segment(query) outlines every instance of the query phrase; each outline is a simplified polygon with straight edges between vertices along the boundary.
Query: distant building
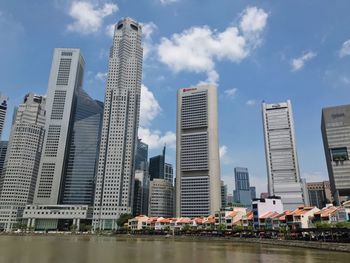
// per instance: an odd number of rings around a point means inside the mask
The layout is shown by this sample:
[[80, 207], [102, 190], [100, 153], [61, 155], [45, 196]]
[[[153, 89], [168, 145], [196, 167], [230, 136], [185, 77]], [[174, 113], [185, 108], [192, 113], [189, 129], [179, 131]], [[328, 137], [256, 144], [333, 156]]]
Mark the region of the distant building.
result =
[[149, 210], [149, 216], [154, 217], [152, 216], [161, 217], [174, 217], [174, 187], [168, 180], [155, 178], [150, 182], [150, 187]]
[[329, 181], [325, 181], [321, 182], [313, 182], [307, 183], [307, 187], [309, 196], [310, 206], [315, 206], [321, 209], [327, 205], [325, 204], [329, 204], [333, 202], [332, 194], [331, 193], [331, 189]]
[[202, 85], [202, 86], [179, 89], [177, 95], [177, 108], [176, 157], [176, 213], [178, 217], [195, 217], [212, 215], [219, 210], [221, 205], [220, 176], [220, 164], [219, 151], [218, 132], [217, 87], [209, 85]]
[[350, 140], [350, 105], [345, 105], [341, 106], [331, 107], [322, 109], [322, 119], [321, 128], [325, 154], [332, 193], [335, 203], [339, 206], [341, 199], [341, 197], [350, 196], [350, 162], [349, 158]]
[[223, 183], [225, 182], [222, 179], [221, 181], [221, 208], [225, 208], [227, 205], [227, 185]]
[[1, 183], [1, 178], [4, 165], [5, 161], [6, 154], [8, 146], [8, 141], [0, 141], [0, 181]]
[[240, 203], [246, 207], [250, 207], [252, 198], [251, 197], [252, 193], [251, 192], [249, 180], [249, 177], [248, 168], [236, 167], [234, 170], [235, 178], [234, 202]]
[[260, 195], [260, 199], [265, 199], [269, 197], [269, 194], [266, 192], [262, 192]]
[[134, 194], [133, 209], [133, 213], [135, 216], [140, 215], [148, 215], [149, 204], [150, 178], [147, 170], [135, 170], [135, 175]]
[[229, 206], [233, 204], [234, 202], [234, 198], [232, 194], [228, 194], [227, 197], [227, 205], [229, 205]]
[[304, 199], [302, 185], [300, 177], [298, 161], [297, 155], [296, 144], [292, 106], [289, 99], [285, 102], [270, 104], [262, 103], [262, 110], [265, 146], [266, 159], [268, 179], [268, 189], [269, 195], [281, 196], [285, 208], [290, 210], [304, 204], [305, 200]]
[[137, 147], [135, 159], [135, 170], [148, 170], [148, 146], [147, 144], [142, 142], [141, 139], [138, 139], [137, 143]]
[[0, 93], [0, 140], [1, 138], [4, 126], [5, 120], [7, 109], [7, 102], [8, 98], [3, 96], [2, 97]]
[[164, 175], [165, 169], [165, 156], [166, 148], [164, 145], [163, 149], [162, 154], [150, 158], [149, 163], [149, 171], [150, 179], [152, 180], [156, 178], [159, 179], [165, 179]]
[[265, 214], [268, 213], [272, 212], [283, 213], [284, 209], [283, 210], [283, 205], [280, 197], [274, 196], [273, 196], [265, 198], [255, 199], [252, 201], [253, 221], [253, 225], [256, 229], [260, 227], [259, 222], [259, 218]]
[[26, 95], [23, 101], [20, 105], [18, 109], [14, 125], [12, 127], [7, 152], [0, 184], [0, 228], [9, 231], [13, 228], [13, 225], [21, 221], [25, 206], [33, 202], [35, 187], [38, 175], [39, 165], [43, 144], [45, 129], [45, 111], [46, 101], [45, 97], [36, 95], [31, 93]]
[[255, 199], [256, 197], [256, 187], [255, 186], [251, 186], [250, 189], [251, 196], [251, 200]]
[[172, 185], [174, 185], [174, 180], [173, 165], [168, 163], [165, 163], [164, 170], [164, 179], [170, 182], [171, 182]]

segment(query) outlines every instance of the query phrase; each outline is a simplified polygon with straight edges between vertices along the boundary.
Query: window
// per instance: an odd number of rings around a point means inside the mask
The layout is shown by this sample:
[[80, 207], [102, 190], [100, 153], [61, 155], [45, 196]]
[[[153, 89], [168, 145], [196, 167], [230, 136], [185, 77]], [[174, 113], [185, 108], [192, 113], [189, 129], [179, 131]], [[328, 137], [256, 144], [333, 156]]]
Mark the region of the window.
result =
[[334, 162], [349, 160], [347, 149], [347, 147], [340, 147], [338, 148], [332, 148], [331, 151], [332, 161], [336, 161]]

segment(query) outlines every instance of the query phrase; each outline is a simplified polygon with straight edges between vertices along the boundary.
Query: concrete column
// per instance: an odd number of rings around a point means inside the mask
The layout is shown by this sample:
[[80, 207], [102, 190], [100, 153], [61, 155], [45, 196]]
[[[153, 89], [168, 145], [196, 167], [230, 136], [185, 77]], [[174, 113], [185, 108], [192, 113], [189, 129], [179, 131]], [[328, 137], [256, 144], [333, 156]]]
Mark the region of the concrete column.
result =
[[33, 229], [34, 231], [35, 229], [35, 220], [37, 219], [33, 218], [32, 218], [31, 222], [31, 226]]
[[79, 231], [80, 229], [80, 219], [76, 219], [76, 230]]
[[27, 223], [27, 229], [28, 231], [31, 225], [31, 220], [32, 219], [28, 218]]

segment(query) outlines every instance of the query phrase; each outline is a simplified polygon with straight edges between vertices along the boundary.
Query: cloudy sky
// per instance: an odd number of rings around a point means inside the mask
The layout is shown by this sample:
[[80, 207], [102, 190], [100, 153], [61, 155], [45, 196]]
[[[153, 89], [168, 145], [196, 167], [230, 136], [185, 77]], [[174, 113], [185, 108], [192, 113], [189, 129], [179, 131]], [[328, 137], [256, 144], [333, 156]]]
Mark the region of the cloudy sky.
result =
[[19, 104], [24, 95], [30, 91], [40, 94], [46, 93], [53, 48], [58, 47], [73, 47], [81, 49], [86, 61], [84, 87], [92, 97], [103, 101], [109, 49], [112, 42], [113, 25], [123, 17], [130, 16], [143, 24], [144, 61], [140, 128], [139, 135], [150, 147], [150, 156], [159, 154], [163, 145], [168, 144], [168, 162], [175, 164], [176, 89], [202, 83], [216, 83], [219, 88], [219, 129], [222, 178], [232, 191], [234, 183], [233, 170], [235, 166], [248, 167], [251, 177], [251, 184], [256, 185], [259, 192], [266, 191], [266, 172], [261, 115], [261, 101], [276, 102], [291, 99], [293, 106], [301, 175], [309, 181], [328, 179], [320, 130], [321, 107], [350, 103], [350, 91], [350, 4], [349, 0], [327, 1], [308, 0], [304, 1], [287, 0], [283, 1], [211, 0], [34, 0], [0, 0], [0, 92], [10, 98], [10, 109], [7, 116], [7, 125], [3, 139], [7, 139], [14, 105]]

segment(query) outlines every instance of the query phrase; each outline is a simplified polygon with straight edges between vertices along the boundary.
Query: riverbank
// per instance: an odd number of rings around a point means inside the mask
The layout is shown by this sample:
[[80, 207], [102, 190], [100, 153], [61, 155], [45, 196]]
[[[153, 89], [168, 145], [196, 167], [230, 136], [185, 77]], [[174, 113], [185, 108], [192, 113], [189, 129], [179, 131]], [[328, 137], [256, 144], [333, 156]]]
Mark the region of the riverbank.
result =
[[335, 243], [327, 242], [311, 241], [289, 240], [267, 239], [250, 238], [228, 237], [216, 237], [194, 236], [189, 236], [185, 235], [181, 236], [170, 236], [134, 235], [116, 235], [118, 236], [130, 239], [137, 238], [153, 240], [183, 240], [206, 241], [226, 241], [224, 242], [231, 241], [237, 243], [252, 243], [273, 246], [296, 247], [301, 248], [318, 249], [331, 251], [344, 252], [350, 253], [350, 243]]
[[59, 233], [51, 233], [47, 234], [39, 233], [19, 233], [17, 234], [1, 233], [0, 237], [3, 236], [55, 236], [59, 235], [70, 236], [105, 236], [121, 238], [127, 239], [131, 239], [158, 240], [180, 240], [187, 241], [185, 240], [198, 241], [226, 242], [243, 243], [252, 243], [271, 246], [281, 246], [290, 248], [294, 247], [301, 248], [315, 249], [333, 251], [350, 253], [350, 243], [343, 243], [312, 241], [290, 240], [269, 239], [229, 237], [218, 237], [200, 236], [178, 235], [174, 236], [156, 235], [143, 235], [115, 234], [75, 234], [64, 232]]

